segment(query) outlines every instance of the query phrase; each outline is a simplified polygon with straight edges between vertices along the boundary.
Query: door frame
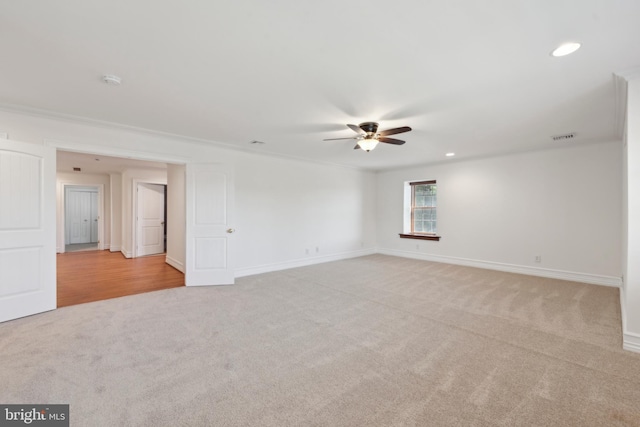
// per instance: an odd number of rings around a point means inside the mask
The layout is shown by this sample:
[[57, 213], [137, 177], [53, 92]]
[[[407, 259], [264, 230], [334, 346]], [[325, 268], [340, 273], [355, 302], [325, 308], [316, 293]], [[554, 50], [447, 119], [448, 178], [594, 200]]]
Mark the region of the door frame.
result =
[[[131, 150], [119, 147], [108, 146], [65, 141], [54, 139], [45, 138], [43, 142], [45, 146], [50, 146], [57, 150], [75, 152], [89, 154], [93, 154], [141, 160], [161, 162], [171, 164], [181, 164], [185, 165], [185, 181], [187, 178], [189, 165], [200, 163], [197, 158], [189, 157], [173, 154]], [[185, 190], [185, 216], [189, 205], [195, 201], [189, 198], [192, 196], [190, 192]], [[185, 222], [185, 248], [190, 244], [189, 239], [189, 228]], [[185, 264], [194, 262], [189, 251], [185, 251]], [[219, 164], [224, 164], [231, 165], [231, 163], [222, 162]], [[235, 271], [233, 275], [235, 278]]]
[[[57, 253], [65, 253], [67, 225], [66, 224], [66, 191], [67, 187], [78, 187], [82, 188], [91, 187], [98, 187], [98, 250], [104, 250], [104, 195], [104, 184], [100, 183], [88, 183], [78, 184], [77, 182], [59, 181], [57, 187], [57, 192], [59, 196], [60, 203], [58, 207], [58, 220], [56, 226], [56, 235], [57, 239], [56, 250]], [[61, 246], [57, 245], [61, 242]]]
[[[131, 150], [119, 147], [89, 144], [65, 141], [56, 139], [45, 138], [43, 142], [45, 146], [50, 146], [60, 151], [64, 151], [123, 158], [129, 158], [143, 161], [147, 161], [186, 165], [195, 161], [190, 158], [178, 155], [152, 152]], [[136, 191], [136, 181], [154, 183], [160, 183], [147, 179], [134, 178], [132, 181], [133, 186], [132, 191]], [[135, 202], [132, 207], [133, 218], [135, 218]], [[56, 223], [56, 233], [60, 230], [59, 223]], [[185, 245], [187, 244], [186, 239], [186, 224], [184, 224], [185, 230]], [[132, 231], [132, 242], [136, 233]], [[185, 212], [187, 202], [185, 193]], [[132, 250], [130, 254], [135, 255], [135, 250]], [[167, 182], [162, 182], [163, 185], [167, 185]], [[58, 212], [58, 218], [60, 218], [60, 212]], [[185, 263], [187, 261], [185, 252]], [[63, 245], [62, 251], [65, 250]]]
[[[167, 180], [138, 179], [134, 178], [132, 180], [132, 193], [134, 196], [132, 202], [132, 254], [131, 258], [135, 258], [139, 256], [138, 251], [137, 243], [139, 238], [138, 235], [138, 218], [137, 214], [138, 196], [138, 184], [150, 184], [163, 185], [168, 189]], [[165, 235], [166, 233], [166, 214], [165, 216]], [[166, 246], [165, 248], [165, 254], [166, 252]], [[166, 205], [166, 199], [165, 202]]]

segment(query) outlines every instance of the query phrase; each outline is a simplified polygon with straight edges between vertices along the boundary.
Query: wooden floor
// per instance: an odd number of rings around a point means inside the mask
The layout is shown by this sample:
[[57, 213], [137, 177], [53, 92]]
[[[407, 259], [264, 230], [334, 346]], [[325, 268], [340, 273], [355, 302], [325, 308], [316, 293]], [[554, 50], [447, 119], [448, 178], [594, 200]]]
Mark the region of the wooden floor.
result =
[[150, 256], [131, 259], [126, 259], [120, 252], [100, 251], [89, 251], [57, 254], [57, 306], [61, 307], [164, 289], [184, 286], [184, 274], [165, 263], [165, 256]]

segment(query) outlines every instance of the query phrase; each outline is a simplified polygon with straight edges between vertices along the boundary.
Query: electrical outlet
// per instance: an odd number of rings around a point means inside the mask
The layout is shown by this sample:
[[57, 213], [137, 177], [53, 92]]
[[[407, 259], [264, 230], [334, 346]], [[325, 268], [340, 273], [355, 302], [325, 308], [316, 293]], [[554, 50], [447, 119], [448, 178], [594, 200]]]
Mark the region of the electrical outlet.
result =
[[319, 247], [316, 247], [315, 250], [316, 253], [319, 253]]
[[309, 250], [307, 247], [305, 250], [305, 254], [308, 255], [309, 255]]
[[534, 259], [535, 263], [541, 263], [541, 257], [540, 255], [536, 255]]
[[418, 244], [416, 244], [416, 250], [419, 250], [420, 249], [420, 245]]

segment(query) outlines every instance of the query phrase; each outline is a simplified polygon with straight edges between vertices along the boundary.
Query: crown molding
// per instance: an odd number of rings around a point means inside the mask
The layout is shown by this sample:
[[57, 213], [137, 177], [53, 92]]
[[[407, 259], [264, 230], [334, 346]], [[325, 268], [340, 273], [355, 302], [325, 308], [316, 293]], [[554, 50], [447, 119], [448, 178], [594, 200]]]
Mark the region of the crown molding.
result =
[[225, 149], [233, 151], [275, 158], [285, 159], [320, 165], [335, 167], [363, 172], [376, 172], [374, 170], [363, 167], [351, 166], [333, 162], [316, 160], [288, 154], [259, 151], [250, 148], [229, 143], [177, 134], [101, 120], [86, 117], [63, 113], [15, 104], [0, 103], [0, 110], [10, 113], [27, 115], [32, 117], [65, 121], [74, 124], [80, 124], [98, 127], [105, 129], [113, 129], [170, 139], [177, 139], [182, 141], [206, 146], [214, 148]]
[[627, 101], [628, 83], [630, 80], [640, 79], [640, 67], [636, 67], [614, 73], [615, 101], [615, 130], [616, 134], [620, 139], [624, 140], [626, 132]]
[[618, 76], [623, 78], [628, 81], [631, 80], [635, 79], [640, 78], [640, 67], [636, 67], [632, 68], [620, 71], [614, 73], [615, 76]]
[[617, 137], [624, 141], [624, 136], [626, 132], [627, 101], [628, 83], [625, 77], [614, 73], [615, 101], [615, 114], [614, 118], [615, 124], [615, 133]]

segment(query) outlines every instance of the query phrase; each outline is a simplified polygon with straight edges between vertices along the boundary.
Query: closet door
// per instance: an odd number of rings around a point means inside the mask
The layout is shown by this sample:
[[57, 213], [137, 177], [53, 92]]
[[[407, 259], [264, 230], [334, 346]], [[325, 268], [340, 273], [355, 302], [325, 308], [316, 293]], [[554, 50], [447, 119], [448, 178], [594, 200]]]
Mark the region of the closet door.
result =
[[69, 229], [69, 239], [68, 244], [79, 244], [91, 242], [91, 230], [92, 226], [91, 213], [92, 193], [88, 191], [69, 189], [67, 193], [67, 208], [66, 215], [68, 219]]

